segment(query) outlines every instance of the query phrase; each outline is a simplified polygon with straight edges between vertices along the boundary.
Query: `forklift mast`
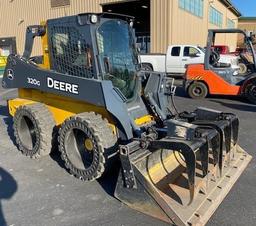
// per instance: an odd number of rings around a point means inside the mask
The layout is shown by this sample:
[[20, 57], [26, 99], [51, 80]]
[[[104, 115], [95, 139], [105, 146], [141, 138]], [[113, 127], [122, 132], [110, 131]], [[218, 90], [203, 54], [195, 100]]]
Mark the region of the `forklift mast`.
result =
[[253, 49], [252, 39], [251, 37], [247, 35], [245, 31], [238, 29], [209, 29], [208, 34], [206, 51], [204, 63], [205, 70], [209, 70], [210, 66], [210, 62], [211, 48], [214, 43], [215, 43], [217, 33], [218, 34], [240, 34], [244, 35], [244, 39], [245, 43], [249, 48], [249, 51], [252, 53], [254, 66], [256, 70], [256, 58], [254, 47]]

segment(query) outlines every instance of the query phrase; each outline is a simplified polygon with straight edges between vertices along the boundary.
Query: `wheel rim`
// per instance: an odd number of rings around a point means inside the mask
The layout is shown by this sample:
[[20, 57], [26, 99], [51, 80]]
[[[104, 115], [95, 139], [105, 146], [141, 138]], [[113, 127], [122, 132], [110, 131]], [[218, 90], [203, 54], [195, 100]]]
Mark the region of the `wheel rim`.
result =
[[[94, 156], [95, 144], [94, 140], [90, 137], [82, 130], [78, 128], [74, 128], [67, 132], [65, 139], [65, 147], [67, 155], [69, 160], [72, 164], [74, 166], [78, 169], [82, 170], [86, 170], [92, 166], [94, 160]], [[88, 140], [92, 141], [93, 147], [94, 148], [88, 148]]]
[[203, 92], [202, 88], [197, 86], [198, 87], [195, 87], [192, 91], [193, 95], [197, 97], [201, 96]]
[[238, 63], [239, 69], [239, 73], [242, 74], [246, 73], [247, 72], [247, 68], [245, 64], [241, 63], [239, 65]]
[[22, 116], [18, 127], [18, 135], [21, 142], [24, 147], [29, 150], [33, 150], [34, 146], [35, 147], [37, 139], [36, 133], [35, 126], [33, 122], [30, 118], [26, 116]]

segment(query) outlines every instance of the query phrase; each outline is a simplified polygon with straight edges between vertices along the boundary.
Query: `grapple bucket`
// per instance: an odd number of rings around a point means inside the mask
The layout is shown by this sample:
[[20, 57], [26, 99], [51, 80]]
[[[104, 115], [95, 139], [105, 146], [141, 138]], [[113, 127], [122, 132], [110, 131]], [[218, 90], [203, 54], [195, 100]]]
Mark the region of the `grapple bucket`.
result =
[[167, 123], [168, 131], [167, 135], [160, 139], [150, 142], [148, 149], [143, 149], [139, 148], [138, 141], [133, 142], [131, 146], [122, 146], [120, 149], [120, 156], [123, 170], [120, 172], [115, 192], [115, 196], [130, 207], [139, 211], [175, 225], [204, 225], [208, 220], [222, 201], [248, 164], [251, 158], [240, 146], [236, 144], [238, 135], [238, 121], [236, 117], [230, 114], [224, 119], [213, 120], [202, 115], [204, 110], [198, 110], [198, 117], [190, 123], [185, 123], [180, 121], [172, 120]]

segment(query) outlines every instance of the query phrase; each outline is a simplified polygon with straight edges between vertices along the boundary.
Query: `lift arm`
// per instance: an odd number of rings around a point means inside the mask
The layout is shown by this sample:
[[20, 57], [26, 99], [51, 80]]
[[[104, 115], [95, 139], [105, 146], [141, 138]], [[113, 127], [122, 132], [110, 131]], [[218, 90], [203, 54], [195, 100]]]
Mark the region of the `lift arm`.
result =
[[45, 33], [45, 27], [40, 25], [32, 25], [27, 27], [26, 35], [25, 48], [22, 57], [26, 59], [28, 59], [31, 55], [34, 39], [34, 38], [39, 36], [40, 37], [44, 35]]

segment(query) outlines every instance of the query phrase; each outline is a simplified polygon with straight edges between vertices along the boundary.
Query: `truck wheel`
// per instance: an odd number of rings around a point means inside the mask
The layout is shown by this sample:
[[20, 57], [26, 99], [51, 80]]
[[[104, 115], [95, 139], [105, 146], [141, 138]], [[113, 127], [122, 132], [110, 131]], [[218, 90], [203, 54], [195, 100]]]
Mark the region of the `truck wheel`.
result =
[[245, 93], [247, 98], [251, 103], [256, 104], [256, 81], [254, 82], [251, 81], [249, 84], [248, 83], [245, 89]]
[[208, 93], [208, 89], [206, 85], [204, 83], [200, 82], [193, 82], [188, 88], [188, 94], [191, 98], [196, 99], [201, 99], [206, 97]]
[[66, 120], [62, 125], [59, 132], [59, 149], [61, 153], [61, 156], [64, 161], [66, 166], [69, 170], [71, 174], [83, 180], [90, 181], [94, 180], [102, 176], [110, 162], [110, 157], [114, 155], [117, 151], [116, 145], [117, 141], [116, 137], [108, 124], [107, 120], [105, 120], [99, 115], [92, 112], [86, 112], [74, 116]]
[[142, 69], [146, 71], [153, 71], [153, 69], [151, 65], [149, 64], [142, 64]]
[[247, 66], [243, 63], [240, 63], [238, 64], [239, 68], [239, 74], [242, 75], [246, 74], [247, 70]]
[[13, 124], [14, 134], [18, 148], [23, 154], [32, 158], [39, 158], [40, 156], [44, 156], [49, 154], [51, 150], [52, 137], [53, 129], [55, 125], [55, 122], [51, 113], [45, 105], [40, 103], [34, 104], [21, 106], [17, 109], [13, 118], [14, 123]]

